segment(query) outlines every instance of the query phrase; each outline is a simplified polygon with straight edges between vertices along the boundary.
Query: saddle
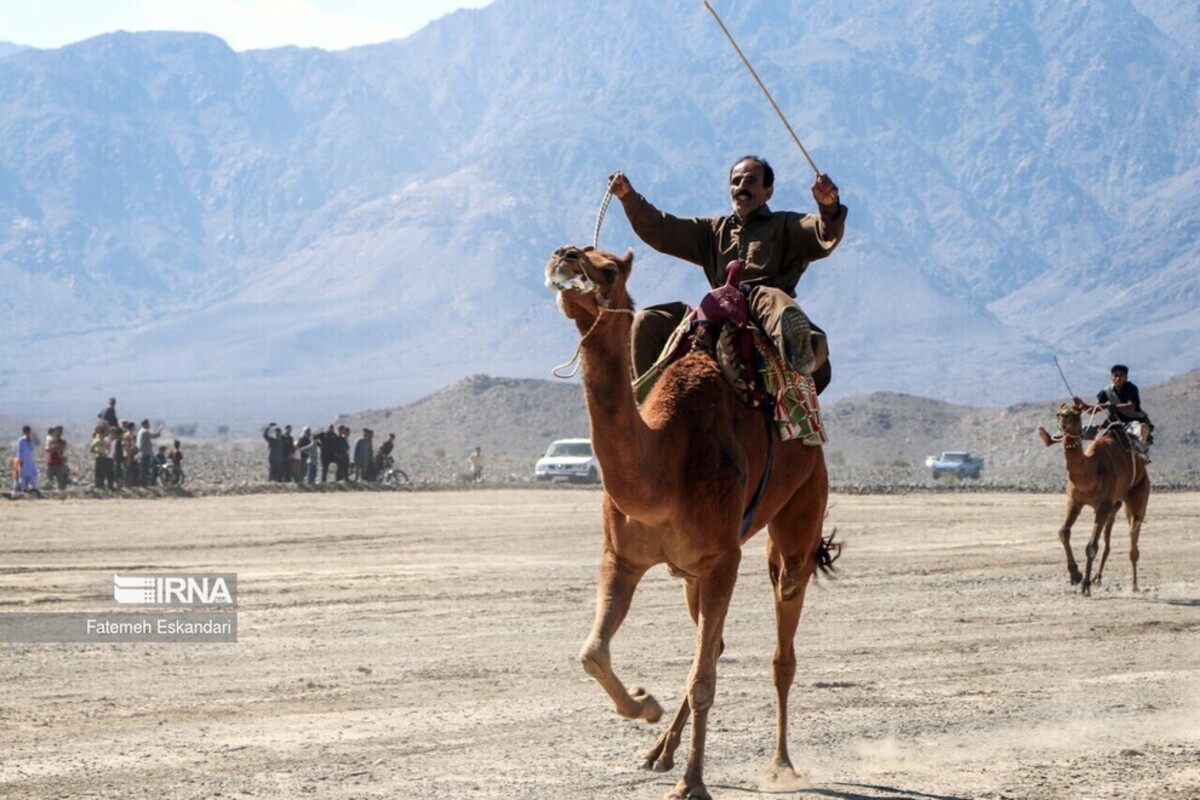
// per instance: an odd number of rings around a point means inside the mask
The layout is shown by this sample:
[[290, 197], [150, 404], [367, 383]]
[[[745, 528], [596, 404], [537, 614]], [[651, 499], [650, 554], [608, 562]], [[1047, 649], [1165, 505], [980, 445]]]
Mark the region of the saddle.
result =
[[761, 409], [773, 419], [782, 441], [800, 438], [808, 445], [822, 445], [828, 442], [821, 424], [817, 391], [811, 376], [799, 375], [778, 351], [771, 339], [751, 322], [747, 285], [737, 283], [743, 268], [736, 259], [728, 264], [726, 283], [710, 291], [675, 330], [652, 367], [634, 381], [635, 394], [639, 405], [647, 397], [654, 384], [668, 366], [688, 352], [702, 350], [710, 354], [739, 398], [747, 407]]

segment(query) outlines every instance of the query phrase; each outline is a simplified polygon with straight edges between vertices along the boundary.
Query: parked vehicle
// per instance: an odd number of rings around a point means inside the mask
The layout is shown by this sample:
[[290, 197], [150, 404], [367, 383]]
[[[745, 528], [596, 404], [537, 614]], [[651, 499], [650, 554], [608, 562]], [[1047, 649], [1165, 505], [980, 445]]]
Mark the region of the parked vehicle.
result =
[[563, 481], [587, 483], [599, 483], [601, 479], [601, 472], [589, 439], [562, 439], [552, 443], [543, 457], [535, 463], [535, 479], [542, 481]]
[[984, 465], [984, 459], [980, 457], [974, 457], [965, 451], [945, 451], [939, 456], [930, 456], [926, 459], [925, 466], [931, 469], [931, 474], [934, 479], [940, 478], [943, 474], [954, 475], [960, 478], [968, 478], [979, 479]]

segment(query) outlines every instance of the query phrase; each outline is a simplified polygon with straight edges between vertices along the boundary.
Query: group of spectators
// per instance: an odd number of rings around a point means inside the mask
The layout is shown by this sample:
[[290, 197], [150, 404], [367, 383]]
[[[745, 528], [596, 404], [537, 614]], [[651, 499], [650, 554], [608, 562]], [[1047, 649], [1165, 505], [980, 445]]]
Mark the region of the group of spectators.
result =
[[[131, 421], [119, 419], [116, 409], [116, 398], [110, 398], [107, 407], [100, 412], [87, 452], [93, 459], [93, 483], [96, 489], [114, 490], [125, 487], [146, 487], [155, 485], [164, 467], [169, 463], [179, 467], [183, 459], [180, 440], [174, 440], [172, 447], [154, 444], [162, 433], [162, 426], [153, 431], [147, 418], [139, 426]], [[83, 474], [79, 468], [73, 470], [63, 426], [48, 428], [43, 449], [46, 486], [65, 490], [73, 474]], [[24, 426], [17, 443], [12, 465], [12, 492], [14, 496], [26, 492], [39, 495], [37, 445], [30, 426]]]
[[154, 431], [148, 419], [143, 419], [139, 426], [129, 420], [119, 419], [116, 409], [116, 398], [110, 398], [108, 406], [98, 414], [99, 420], [94, 429], [89, 450], [94, 462], [93, 480], [95, 488], [111, 490], [126, 487], [147, 487], [155, 485], [162, 470], [169, 462], [179, 468], [183, 460], [180, 440], [174, 440], [171, 448], [154, 443], [162, 435], [162, 424]]
[[364, 428], [351, 447], [349, 426], [331, 424], [324, 430], [313, 434], [310, 427], [303, 427], [298, 438], [293, 435], [292, 425], [279, 426], [274, 422], [269, 422], [262, 435], [268, 446], [268, 480], [275, 482], [316, 483], [319, 463], [321, 482], [328, 482], [330, 467], [334, 467], [334, 481], [374, 481], [381, 470], [391, 464], [395, 441], [394, 432], [375, 450], [373, 429]]

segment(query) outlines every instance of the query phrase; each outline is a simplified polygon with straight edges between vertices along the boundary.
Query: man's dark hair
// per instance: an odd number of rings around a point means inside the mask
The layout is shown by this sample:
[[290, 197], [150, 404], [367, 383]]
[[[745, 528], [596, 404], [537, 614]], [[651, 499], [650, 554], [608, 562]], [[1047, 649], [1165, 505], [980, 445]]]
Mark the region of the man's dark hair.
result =
[[1123, 364], [1114, 364], [1110, 370], [1110, 374], [1120, 373], [1128, 376], [1128, 367]]
[[759, 164], [763, 171], [763, 184], [765, 188], [769, 188], [773, 186], [774, 180], [774, 173], [773, 169], [765, 159], [756, 155], [745, 155], [734, 162], [730, 169], [730, 179], [732, 176], [732, 172], [735, 167], [740, 164], [747, 161]]

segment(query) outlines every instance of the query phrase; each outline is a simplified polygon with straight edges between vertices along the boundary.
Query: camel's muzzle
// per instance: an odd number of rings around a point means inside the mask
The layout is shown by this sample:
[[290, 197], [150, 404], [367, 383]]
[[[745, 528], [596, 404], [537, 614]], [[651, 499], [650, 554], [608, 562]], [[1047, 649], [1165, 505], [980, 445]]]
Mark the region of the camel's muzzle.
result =
[[579, 248], [573, 246], [561, 247], [554, 252], [545, 269], [545, 285], [549, 290], [559, 292], [571, 289], [582, 292], [597, 292], [598, 286], [587, 274], [586, 269], [587, 259]]

